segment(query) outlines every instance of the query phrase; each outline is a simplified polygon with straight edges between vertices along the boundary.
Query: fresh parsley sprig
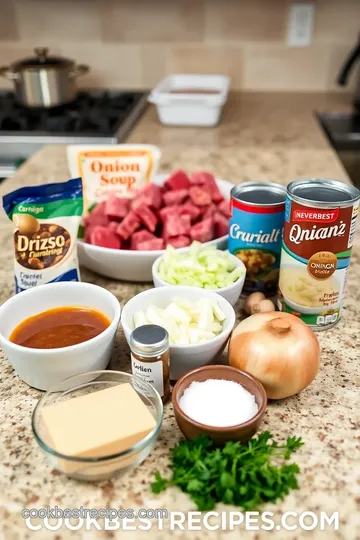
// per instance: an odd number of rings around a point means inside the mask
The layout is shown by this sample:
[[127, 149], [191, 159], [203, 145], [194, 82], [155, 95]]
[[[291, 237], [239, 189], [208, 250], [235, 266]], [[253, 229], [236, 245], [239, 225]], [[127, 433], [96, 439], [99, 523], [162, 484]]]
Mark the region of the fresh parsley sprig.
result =
[[202, 435], [191, 441], [182, 441], [171, 450], [171, 457], [172, 477], [168, 479], [163, 477], [158, 471], [155, 475], [155, 480], [151, 485], [153, 493], [159, 493], [171, 485], [177, 486], [184, 492], [188, 493], [197, 506], [199, 510], [212, 510], [217, 502], [239, 506], [246, 510], [252, 510], [267, 502], [274, 502], [279, 499], [283, 499], [292, 489], [298, 489], [297, 476], [299, 469], [295, 463], [286, 463], [294, 452], [303, 445], [301, 438], [293, 437], [288, 438], [285, 445], [279, 445], [273, 438], [270, 432], [265, 431], [245, 444], [237, 442], [227, 442], [223, 448], [216, 447], [208, 437]]

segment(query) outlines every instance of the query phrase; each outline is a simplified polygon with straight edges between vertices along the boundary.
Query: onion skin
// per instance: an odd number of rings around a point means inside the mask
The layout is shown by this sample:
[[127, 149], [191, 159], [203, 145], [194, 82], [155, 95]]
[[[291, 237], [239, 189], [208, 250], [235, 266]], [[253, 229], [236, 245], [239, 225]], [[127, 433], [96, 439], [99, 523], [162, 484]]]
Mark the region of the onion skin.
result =
[[320, 351], [319, 343], [313, 331], [302, 321], [293, 315], [282, 312], [268, 312], [255, 314], [240, 322], [233, 332], [229, 345], [229, 364], [234, 367], [246, 371], [257, 378], [263, 385], [269, 399], [281, 399], [295, 395], [309, 385], [315, 377], [319, 369]]

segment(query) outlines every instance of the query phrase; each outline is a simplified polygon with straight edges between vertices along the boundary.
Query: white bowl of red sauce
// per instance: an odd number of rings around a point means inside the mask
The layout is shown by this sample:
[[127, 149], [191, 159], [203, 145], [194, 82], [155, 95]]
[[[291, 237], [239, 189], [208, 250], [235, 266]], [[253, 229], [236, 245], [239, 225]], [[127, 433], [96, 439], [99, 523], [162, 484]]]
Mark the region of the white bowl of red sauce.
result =
[[20, 293], [7, 300], [0, 308], [0, 344], [19, 377], [30, 386], [43, 390], [47, 390], [66, 378], [87, 371], [105, 369], [109, 362], [115, 340], [121, 312], [120, 304], [115, 296], [104, 288], [92, 284], [77, 282], [62, 282], [39, 286]]

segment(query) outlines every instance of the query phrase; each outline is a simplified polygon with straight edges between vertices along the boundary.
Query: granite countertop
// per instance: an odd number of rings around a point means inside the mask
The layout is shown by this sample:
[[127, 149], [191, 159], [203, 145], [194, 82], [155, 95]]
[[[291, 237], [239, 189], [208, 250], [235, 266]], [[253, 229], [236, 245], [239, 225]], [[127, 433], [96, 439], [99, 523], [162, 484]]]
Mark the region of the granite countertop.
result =
[[[359, 526], [360, 480], [356, 473], [359, 469], [360, 441], [359, 391], [360, 384], [358, 350], [360, 343], [359, 285], [360, 265], [360, 244], [358, 235], [351, 264], [343, 319], [332, 329], [318, 334], [322, 352], [320, 371], [312, 385], [298, 396], [269, 404], [264, 424], [280, 441], [290, 435], [302, 436], [305, 444], [295, 457], [301, 469], [300, 489], [291, 493], [284, 501], [264, 508], [277, 516], [286, 511], [340, 512], [340, 531], [280, 532], [281, 538], [343, 538], [347, 540], [358, 538]], [[129, 138], [130, 142], [158, 144], [162, 150], [162, 172], [179, 167], [187, 169], [205, 168], [235, 183], [250, 179], [281, 182], [285, 184], [296, 177], [317, 175], [349, 181], [345, 172], [322, 132], [314, 116], [314, 110], [348, 110], [351, 99], [340, 95], [238, 94], [232, 96], [225, 109], [221, 124], [214, 129], [164, 128], [158, 122], [153, 108], [147, 111]], [[0, 530], [4, 539], [32, 538], [20, 514], [23, 507], [36, 508], [57, 505], [62, 508], [93, 507], [135, 508], [148, 507], [187, 512], [196, 509], [187, 496], [173, 487], [157, 497], [152, 494], [148, 486], [156, 470], [167, 471], [169, 450], [180, 438], [170, 403], [166, 406], [161, 434], [156, 447], [148, 459], [138, 468], [122, 477], [98, 484], [80, 483], [59, 474], [48, 465], [32, 437], [30, 424], [32, 410], [42, 394], [22, 383], [6, 359], [0, 356]], [[4, 194], [20, 186], [67, 180], [68, 176], [64, 146], [47, 146], [31, 158], [15, 175], [0, 186], [0, 193]], [[13, 294], [12, 249], [11, 225], [2, 212], [0, 220], [1, 267], [0, 272], [0, 301], [4, 301]], [[123, 303], [146, 287], [106, 280], [83, 269], [82, 279], [106, 287]], [[43, 529], [36, 533], [36, 538], [50, 540], [117, 537], [121, 532], [72, 532], [66, 529], [53, 532]], [[117, 345], [110, 365], [112, 369], [129, 370], [129, 351], [119, 328]], [[176, 538], [217, 539], [238, 539], [240, 532], [204, 531], [198, 532], [176, 532]], [[153, 528], [145, 533], [148, 539], [167, 538], [172, 533], [160, 532]], [[262, 539], [269, 533], [248, 531], [245, 538]], [[121, 533], [121, 538], [142, 538], [143, 531]], [[219, 504], [218, 511], [237, 509]]]

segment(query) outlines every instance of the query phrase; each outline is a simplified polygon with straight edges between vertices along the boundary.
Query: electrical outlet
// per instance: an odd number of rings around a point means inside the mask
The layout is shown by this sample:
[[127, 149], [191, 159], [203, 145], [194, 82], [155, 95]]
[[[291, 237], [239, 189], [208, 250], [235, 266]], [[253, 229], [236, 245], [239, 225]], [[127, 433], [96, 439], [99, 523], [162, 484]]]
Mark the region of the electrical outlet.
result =
[[290, 8], [290, 14], [289, 18], [287, 42], [290, 47], [306, 47], [310, 46], [312, 40], [315, 6], [313, 2], [293, 2]]

